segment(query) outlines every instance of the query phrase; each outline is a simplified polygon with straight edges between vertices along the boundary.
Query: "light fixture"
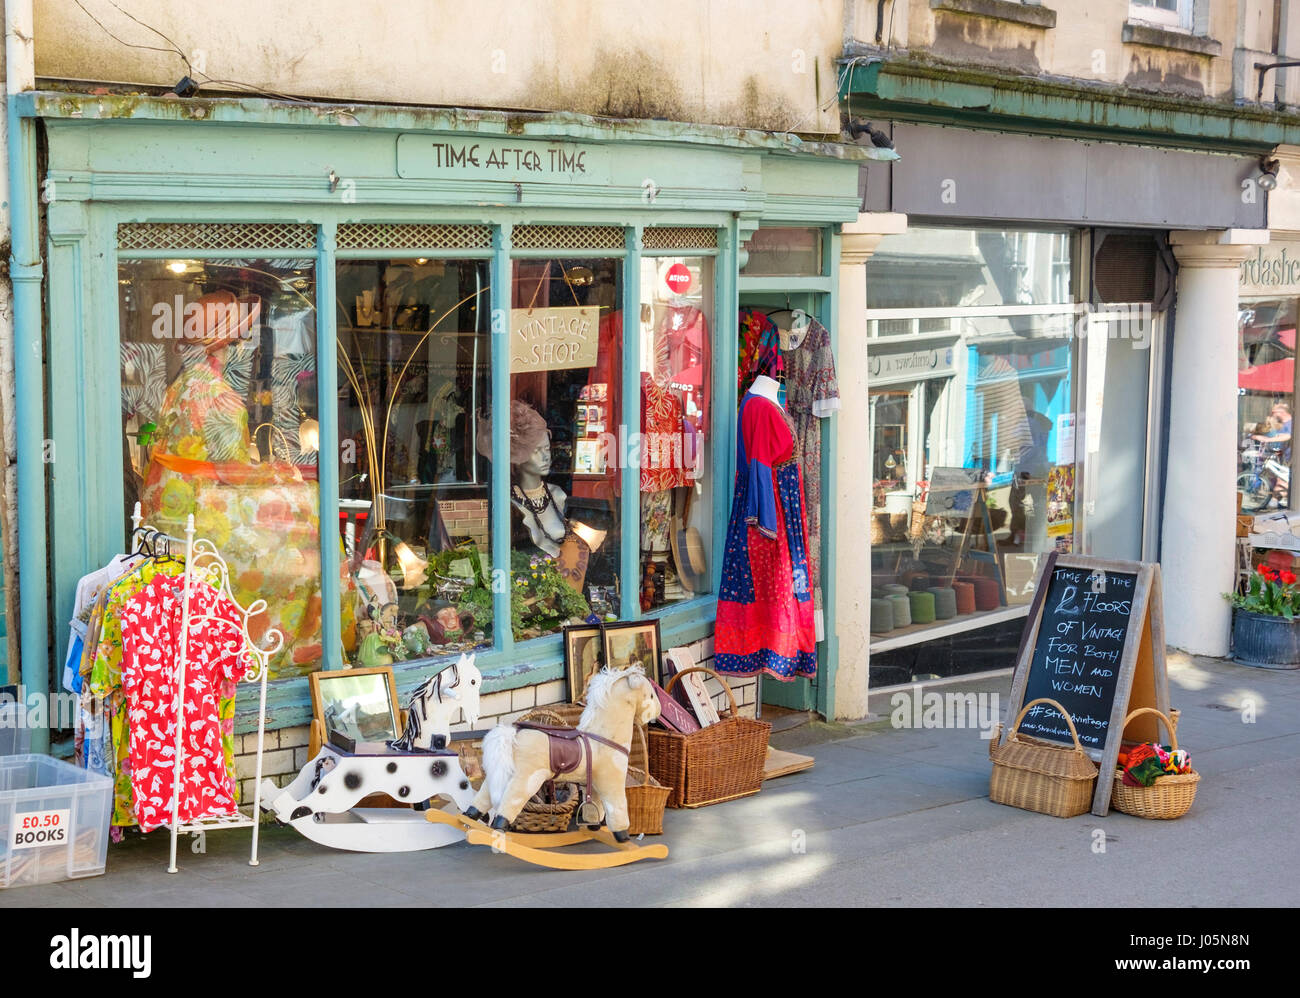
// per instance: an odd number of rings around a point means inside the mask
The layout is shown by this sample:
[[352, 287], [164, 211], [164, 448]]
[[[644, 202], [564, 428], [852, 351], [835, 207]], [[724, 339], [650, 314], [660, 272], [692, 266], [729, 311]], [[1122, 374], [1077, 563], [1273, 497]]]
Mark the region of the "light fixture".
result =
[[1259, 165], [1261, 173], [1257, 183], [1260, 188], [1266, 191], [1271, 191], [1277, 188], [1279, 180], [1280, 161], [1276, 158], [1262, 157]]
[[416, 258], [416, 264], [422, 266], [428, 264], [428, 258]]
[[299, 427], [300, 452], [317, 452], [319, 448], [319, 422], [311, 417], [303, 420]]
[[399, 540], [395, 540], [393, 551], [402, 569], [404, 577], [404, 584], [406, 589], [415, 589], [424, 583], [428, 564], [426, 560], [419, 558], [406, 542]]
[[167, 268], [173, 273], [177, 275], [183, 275], [188, 268], [186, 263], [183, 261], [175, 260], [167, 263]]

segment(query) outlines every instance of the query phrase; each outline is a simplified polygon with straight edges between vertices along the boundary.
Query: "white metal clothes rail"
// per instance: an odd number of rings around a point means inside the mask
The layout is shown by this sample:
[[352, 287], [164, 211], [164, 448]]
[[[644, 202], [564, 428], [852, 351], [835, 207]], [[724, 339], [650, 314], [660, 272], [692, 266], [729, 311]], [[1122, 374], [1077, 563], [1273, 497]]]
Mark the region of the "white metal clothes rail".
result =
[[[283, 633], [271, 628], [266, 637], [269, 647], [257, 643], [250, 637], [249, 619], [267, 610], [267, 600], [259, 598], [245, 608], [234, 597], [229, 584], [229, 569], [214, 543], [206, 538], [195, 538], [194, 516], [190, 513], [186, 523], [184, 585], [182, 608], [182, 625], [177, 672], [175, 761], [173, 780], [168, 873], [177, 873], [177, 841], [180, 834], [206, 835], [208, 831], [249, 827], [253, 830], [249, 866], [258, 866], [259, 824], [265, 727], [266, 688], [269, 660], [283, 645]], [[241, 681], [259, 683], [259, 704], [253, 804], [250, 815], [240, 811], [233, 815], [202, 818], [183, 823], [179, 822], [179, 801], [183, 760], [184, 700], [191, 624], [200, 621], [212, 625], [238, 629], [242, 644], [239, 654], [246, 655], [252, 664]], [[208, 584], [237, 607], [240, 617], [239, 624], [211, 614], [191, 614], [191, 593], [195, 582]], [[132, 543], [141, 530], [155, 538], [178, 544], [182, 541], [143, 523], [141, 503], [134, 506]]]

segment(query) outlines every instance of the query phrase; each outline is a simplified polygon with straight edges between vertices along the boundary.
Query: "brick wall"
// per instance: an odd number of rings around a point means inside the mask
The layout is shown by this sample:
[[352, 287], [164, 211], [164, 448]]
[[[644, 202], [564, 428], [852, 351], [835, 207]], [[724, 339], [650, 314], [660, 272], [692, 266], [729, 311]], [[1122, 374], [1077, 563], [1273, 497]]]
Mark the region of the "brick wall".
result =
[[[478, 729], [491, 728], [498, 723], [516, 720], [531, 709], [564, 701], [566, 684], [561, 680], [487, 694], [481, 697]], [[291, 781], [308, 761], [309, 727], [303, 725], [266, 732], [262, 773], [281, 787]], [[257, 734], [253, 732], [236, 736], [236, 762], [242, 801], [246, 803], [253, 799], [253, 779], [255, 771]], [[756, 681], [752, 678], [728, 680], [741, 716], [754, 718]], [[696, 663], [712, 667], [713, 641], [711, 637], [689, 645]], [[710, 678], [706, 683], [720, 712], [725, 711], [729, 702], [717, 680]], [[467, 723], [453, 724], [452, 732], [468, 730]]]
[[439, 500], [439, 506], [441, 515], [449, 535], [453, 537], [468, 536], [483, 550], [489, 549], [489, 532], [488, 499]]

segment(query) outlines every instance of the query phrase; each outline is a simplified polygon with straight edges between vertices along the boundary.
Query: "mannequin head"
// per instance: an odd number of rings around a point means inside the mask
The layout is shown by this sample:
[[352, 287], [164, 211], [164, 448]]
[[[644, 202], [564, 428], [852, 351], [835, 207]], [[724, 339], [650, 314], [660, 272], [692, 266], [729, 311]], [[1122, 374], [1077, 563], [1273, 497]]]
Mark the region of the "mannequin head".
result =
[[517, 472], [521, 480], [528, 478], [540, 479], [549, 473], [551, 465], [551, 446], [548, 434], [527, 458], [516, 465]]

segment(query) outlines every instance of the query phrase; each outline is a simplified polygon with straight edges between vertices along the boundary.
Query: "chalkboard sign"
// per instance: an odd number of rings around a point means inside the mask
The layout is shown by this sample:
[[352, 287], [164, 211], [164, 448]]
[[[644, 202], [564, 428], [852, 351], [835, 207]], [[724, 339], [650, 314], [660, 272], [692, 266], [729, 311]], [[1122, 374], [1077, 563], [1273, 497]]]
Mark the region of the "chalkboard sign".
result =
[[[1129, 633], [1138, 573], [1107, 572], [1055, 565], [1043, 605], [1037, 640], [1027, 678], [1024, 701], [1047, 697], [1058, 702], [1070, 713], [1083, 748], [1100, 751], [1105, 746], [1125, 645]], [[1073, 745], [1069, 729], [1058, 711], [1043, 704], [1032, 707], [1019, 728], [1024, 734]]]
[[[1117, 561], [1052, 553], [1041, 564], [1022, 638], [1004, 724], [1013, 721], [1025, 703], [1041, 698], [1053, 699], [1069, 712], [1084, 750], [1101, 766], [1092, 812], [1101, 816], [1108, 812], [1114, 768], [1125, 732], [1124, 721], [1131, 708], [1150, 706], [1169, 713], [1160, 573], [1155, 563]], [[1040, 703], [1031, 707], [1019, 729], [1023, 735], [1065, 745], [1075, 744], [1060, 711]], [[1127, 727], [1130, 740], [1153, 741], [1159, 733], [1147, 718], [1136, 719]]]

